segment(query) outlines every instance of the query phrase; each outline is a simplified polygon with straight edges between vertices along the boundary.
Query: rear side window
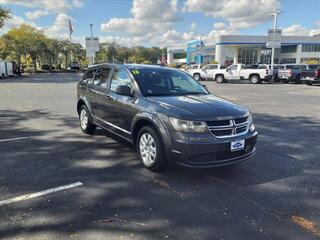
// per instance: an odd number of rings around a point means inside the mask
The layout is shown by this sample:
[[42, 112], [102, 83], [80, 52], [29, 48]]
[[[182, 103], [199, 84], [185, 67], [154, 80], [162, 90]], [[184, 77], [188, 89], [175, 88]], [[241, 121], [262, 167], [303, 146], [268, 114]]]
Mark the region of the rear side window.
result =
[[112, 75], [111, 83], [110, 88], [111, 91], [116, 91], [116, 88], [121, 85], [127, 85], [131, 86], [131, 80], [128, 74], [125, 70], [121, 69], [114, 69], [114, 71]]
[[82, 82], [87, 83], [91, 81], [93, 79], [96, 69], [88, 69], [90, 70], [86, 70], [88, 71], [84, 74]]
[[106, 68], [99, 68], [96, 73], [94, 79], [93, 83], [94, 83], [95, 86], [106, 88], [107, 86], [107, 82], [110, 72], [110, 70], [112, 69], [104, 67]]

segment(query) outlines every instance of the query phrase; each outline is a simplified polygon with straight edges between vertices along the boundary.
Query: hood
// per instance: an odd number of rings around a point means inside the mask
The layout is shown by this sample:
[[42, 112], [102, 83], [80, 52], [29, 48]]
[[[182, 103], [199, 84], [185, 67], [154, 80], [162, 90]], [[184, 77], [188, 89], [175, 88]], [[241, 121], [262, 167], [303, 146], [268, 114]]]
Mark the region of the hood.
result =
[[232, 119], [242, 117], [250, 112], [245, 108], [240, 106], [225, 99], [221, 98], [211, 95], [188, 95], [186, 96], [153, 96], [147, 97], [150, 103], [157, 106], [155, 106], [156, 111], [162, 112], [169, 116], [175, 117], [188, 120], [213, 120], [218, 118], [223, 119]]

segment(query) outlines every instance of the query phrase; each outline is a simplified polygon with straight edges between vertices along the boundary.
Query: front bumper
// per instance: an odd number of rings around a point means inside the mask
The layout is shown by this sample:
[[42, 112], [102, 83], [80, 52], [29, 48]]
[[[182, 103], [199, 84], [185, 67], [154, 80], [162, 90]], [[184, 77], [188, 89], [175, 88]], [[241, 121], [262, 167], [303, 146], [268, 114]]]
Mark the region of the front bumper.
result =
[[[206, 168], [224, 166], [234, 164], [248, 159], [255, 154], [255, 146], [258, 133], [255, 131], [241, 136], [225, 139], [218, 139], [209, 134], [183, 134], [175, 133], [172, 142], [172, 148], [169, 156], [171, 161], [176, 163], [182, 165], [194, 168]], [[238, 139], [245, 139], [245, 145], [242, 150], [234, 151], [230, 150], [231, 141]]]

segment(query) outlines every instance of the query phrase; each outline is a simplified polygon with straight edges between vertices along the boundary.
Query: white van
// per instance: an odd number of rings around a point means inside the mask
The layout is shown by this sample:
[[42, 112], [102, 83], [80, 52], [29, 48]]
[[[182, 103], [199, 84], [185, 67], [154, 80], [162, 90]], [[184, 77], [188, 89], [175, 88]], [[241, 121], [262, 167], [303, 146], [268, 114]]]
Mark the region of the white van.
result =
[[10, 62], [5, 62], [6, 76], [10, 76], [10, 77], [14, 75], [13, 72], [13, 64]]
[[6, 77], [7, 76], [6, 73], [6, 63], [4, 61], [0, 61], [0, 77]]

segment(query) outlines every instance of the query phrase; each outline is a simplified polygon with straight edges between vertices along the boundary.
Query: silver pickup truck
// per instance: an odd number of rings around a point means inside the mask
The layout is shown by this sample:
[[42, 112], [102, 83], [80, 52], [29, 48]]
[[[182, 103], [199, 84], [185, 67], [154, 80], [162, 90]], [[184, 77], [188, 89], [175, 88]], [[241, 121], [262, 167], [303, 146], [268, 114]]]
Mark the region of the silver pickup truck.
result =
[[301, 83], [301, 72], [307, 69], [307, 65], [305, 64], [284, 64], [280, 66], [279, 67], [278, 74], [278, 78], [284, 82], [285, 83], [293, 82], [297, 83]]

